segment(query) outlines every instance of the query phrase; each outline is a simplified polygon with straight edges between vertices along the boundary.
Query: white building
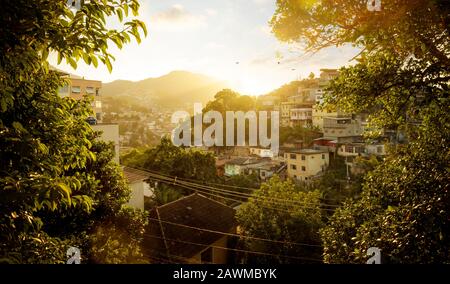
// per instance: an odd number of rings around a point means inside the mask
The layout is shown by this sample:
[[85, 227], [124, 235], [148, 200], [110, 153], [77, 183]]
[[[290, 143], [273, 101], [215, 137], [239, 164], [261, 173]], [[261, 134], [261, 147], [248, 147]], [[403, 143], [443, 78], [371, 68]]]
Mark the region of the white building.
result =
[[144, 193], [150, 190], [149, 184], [145, 181], [150, 176], [146, 172], [136, 169], [129, 167], [123, 167], [124, 174], [128, 181], [128, 183], [131, 189], [131, 195], [129, 200], [128, 205], [134, 208], [144, 210]]

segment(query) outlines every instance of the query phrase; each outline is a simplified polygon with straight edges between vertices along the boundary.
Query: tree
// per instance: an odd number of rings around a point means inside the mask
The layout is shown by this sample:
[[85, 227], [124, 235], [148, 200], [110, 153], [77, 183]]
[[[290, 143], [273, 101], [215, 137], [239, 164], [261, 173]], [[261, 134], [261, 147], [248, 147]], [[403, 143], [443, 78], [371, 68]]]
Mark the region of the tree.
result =
[[[265, 238], [279, 242], [270, 242], [252, 239], [245, 239], [244, 246], [248, 250], [276, 255], [271, 256], [248, 254], [246, 258], [246, 263], [271, 263], [275, 261], [281, 263], [306, 263], [320, 261], [321, 252], [319, 230], [323, 226], [319, 199], [320, 195], [318, 191], [304, 192], [298, 190], [291, 181], [282, 181], [276, 176], [262, 184], [260, 189], [254, 192], [253, 196], [239, 208], [236, 217], [243, 236]], [[278, 199], [289, 200], [296, 203], [288, 203], [281, 205], [273, 201]], [[302, 243], [308, 245], [304, 246], [292, 243]], [[292, 258], [281, 256], [294, 256]]]
[[[122, 1], [92, 1], [86, 4], [75, 14], [65, 5], [66, 1], [35, 1], [19, 0], [3, 3], [0, 13], [0, 120], [0, 258], [2, 262], [37, 263], [60, 263], [66, 260], [65, 253], [69, 245], [85, 242], [91, 244], [93, 226], [109, 221], [114, 223], [123, 216], [136, 217], [143, 226], [142, 219], [121, 209], [129, 190], [119, 169], [103, 159], [103, 155], [110, 155], [111, 148], [97, 148], [93, 131], [85, 121], [90, 112], [89, 102], [62, 98], [58, 94], [58, 88], [64, 85], [64, 80], [59, 72], [51, 71], [46, 60], [49, 52], [57, 53], [60, 60], [64, 59], [75, 68], [79, 58], [96, 67], [101, 60], [111, 71], [112, 56], [108, 51], [108, 39], [120, 47], [131, 40], [130, 34], [140, 41], [139, 27], [146, 33], [144, 24], [136, 19], [125, 23], [122, 31], [111, 30], [106, 27], [105, 17], [115, 15], [122, 21], [123, 15], [129, 11], [136, 15], [139, 5], [136, 0]], [[94, 247], [87, 245], [83, 257], [87, 258], [95, 252]], [[63, 232], [52, 224], [70, 224], [68, 232]], [[114, 258], [113, 262], [125, 261], [129, 254], [122, 254]], [[98, 262], [108, 262], [108, 259], [97, 259]], [[125, 245], [136, 246], [135, 241]], [[115, 194], [121, 196], [114, 202]], [[83, 219], [87, 224], [78, 223]], [[112, 203], [116, 206], [108, 207]]]
[[[142, 151], [134, 150], [122, 157], [123, 164], [133, 167], [140, 168], [183, 179], [191, 179], [202, 182], [213, 182], [217, 181], [217, 172], [215, 166], [215, 157], [210, 153], [204, 153], [199, 151], [178, 147], [172, 144], [171, 140], [167, 138], [163, 138], [158, 146], [146, 148]], [[158, 205], [161, 205], [191, 193], [184, 188], [169, 184], [160, 183], [155, 189], [154, 203]]]
[[[448, 117], [437, 123], [433, 122], [425, 126], [426, 140], [418, 139], [407, 145], [398, 148], [394, 154], [367, 176], [360, 199], [345, 203], [343, 207], [337, 210], [326, 227], [321, 232], [324, 244], [324, 261], [331, 263], [365, 263], [367, 258], [366, 252], [369, 247], [377, 247], [381, 249], [384, 262], [393, 263], [450, 263], [450, 243], [449, 238], [450, 226], [448, 205], [450, 201], [450, 190], [448, 173], [450, 155], [448, 144], [449, 140], [447, 135], [441, 131], [444, 123], [449, 123]], [[442, 141], [444, 149], [436, 149], [432, 141]]]
[[306, 127], [304, 127], [300, 125], [297, 125], [293, 127], [288, 126], [286, 127], [280, 127], [279, 138], [280, 136], [280, 144], [282, 145], [285, 143], [291, 143], [295, 141], [296, 140], [301, 140], [305, 146], [306, 147], [308, 147], [308, 145], [311, 145], [314, 139], [321, 137], [322, 134], [318, 131], [312, 128]]
[[365, 253], [370, 246], [379, 246], [389, 262], [448, 262], [449, 211], [443, 204], [448, 203], [448, 138], [450, 134], [448, 129], [449, 87], [450, 72], [449, 7], [444, 1], [403, 1], [399, 0], [383, 1], [381, 12], [373, 12], [366, 9], [364, 1], [307, 1], [281, 0], [276, 3], [278, 8], [271, 22], [274, 32], [279, 39], [294, 42], [301, 41], [307, 50], [314, 51], [333, 45], [352, 44], [362, 49], [355, 65], [341, 69], [339, 77], [331, 83], [325, 98], [326, 105], [335, 105], [347, 113], [366, 111], [371, 113], [369, 120], [374, 129], [391, 129], [407, 133], [410, 144], [393, 146], [390, 155], [366, 177], [360, 199], [347, 204], [332, 217], [329, 224], [321, 233], [324, 240], [325, 262], [365, 262]]

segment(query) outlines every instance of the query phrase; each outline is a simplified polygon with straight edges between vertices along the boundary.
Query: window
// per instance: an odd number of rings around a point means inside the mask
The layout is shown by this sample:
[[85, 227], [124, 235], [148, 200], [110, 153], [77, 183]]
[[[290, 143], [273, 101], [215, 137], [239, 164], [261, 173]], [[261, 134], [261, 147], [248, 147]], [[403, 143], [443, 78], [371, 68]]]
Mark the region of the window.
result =
[[261, 173], [262, 178], [263, 177], [267, 176], [266, 175], [266, 174], [263, 170]]
[[201, 255], [201, 262], [204, 263], [211, 263], [212, 261], [212, 249], [210, 246], [209, 248], [202, 252]]
[[301, 158], [301, 160], [305, 160], [306, 159], [305, 155], [302, 155]]
[[72, 93], [79, 93], [77, 94], [81, 93], [81, 87], [79, 86], [72, 86], [71, 91], [72, 89]]
[[100, 101], [95, 101], [95, 107], [97, 108], [101, 108], [102, 106], [102, 102]]
[[383, 151], [383, 147], [382, 146], [378, 146], [377, 149], [377, 153], [381, 154]]
[[98, 88], [96, 88], [95, 92], [96, 96], [99, 96], [100, 94], [100, 89]]
[[296, 154], [290, 154], [290, 159], [296, 159]]
[[308, 180], [307, 176], [306, 178], [305, 176], [305, 181]]
[[291, 169], [294, 170], [298, 169], [297, 168], [296, 165], [291, 165]]
[[86, 93], [89, 94], [94, 94], [95, 92], [94, 87], [86, 87]]
[[306, 167], [304, 166], [303, 165], [301, 169], [303, 170], [301, 171], [306, 171]]
[[96, 113], [96, 118], [98, 121], [102, 120], [102, 114], [100, 113]]
[[325, 154], [322, 154], [322, 159], [325, 159]]

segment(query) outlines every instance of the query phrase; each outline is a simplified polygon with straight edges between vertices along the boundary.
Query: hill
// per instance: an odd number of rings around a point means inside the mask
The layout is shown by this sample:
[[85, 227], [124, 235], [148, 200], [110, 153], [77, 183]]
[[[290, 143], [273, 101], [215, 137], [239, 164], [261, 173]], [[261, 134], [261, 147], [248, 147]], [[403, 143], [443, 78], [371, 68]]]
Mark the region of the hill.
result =
[[103, 84], [102, 92], [104, 97], [132, 97], [143, 102], [154, 103], [166, 107], [175, 107], [196, 102], [200, 102], [204, 104], [213, 98], [217, 92], [228, 87], [225, 83], [204, 75], [183, 71], [174, 71], [166, 75], [155, 78], [150, 78], [137, 82], [122, 80], [117, 80], [110, 83]]

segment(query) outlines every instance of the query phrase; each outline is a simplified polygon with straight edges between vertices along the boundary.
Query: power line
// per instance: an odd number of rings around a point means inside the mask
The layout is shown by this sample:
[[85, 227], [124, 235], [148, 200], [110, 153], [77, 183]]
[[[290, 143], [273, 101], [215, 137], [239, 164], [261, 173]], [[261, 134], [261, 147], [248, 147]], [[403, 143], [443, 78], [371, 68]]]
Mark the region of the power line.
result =
[[[194, 181], [199, 185], [214, 185], [233, 188], [244, 189], [250, 191], [256, 191], [261, 189], [259, 188], [253, 188], [237, 186], [218, 183], [214, 183], [203, 181], [195, 180], [197, 179], [182, 178], [174, 176], [164, 173], [152, 170], [150, 170], [143, 168], [133, 166], [134, 168], [150, 173], [158, 174], [168, 178], [175, 178], [178, 180], [190, 181]], [[336, 199], [335, 199], [319, 198], [326, 201], [341, 201]], [[338, 207], [340, 206], [336, 205], [323, 204], [323, 206], [329, 206]], [[197, 183], [199, 182], [201, 182], [201, 183]]]
[[[238, 193], [233, 193], [223, 192], [219, 190], [201, 186], [195, 185], [191, 183], [186, 183], [178, 181], [163, 180], [160, 178], [156, 178], [160, 181], [165, 181], [168, 183], [173, 183], [173, 185], [182, 184], [184, 185], [193, 187], [197, 189], [201, 189], [219, 194], [221, 194], [235, 197], [239, 198], [243, 198], [247, 199], [251, 198], [253, 199], [271, 203], [275, 205], [283, 205], [294, 206], [309, 209], [316, 209], [316, 207], [307, 207], [307, 206], [294, 203], [290, 204], [290, 200], [277, 201], [275, 200], [270, 200], [271, 198], [264, 199], [266, 198], [250, 195], [251, 196], [243, 195], [242, 195]], [[328, 209], [323, 209], [325, 210], [329, 210], [333, 211], [334, 210]], [[321, 205], [318, 202], [317, 205]], [[152, 177], [150, 178], [154, 178], [156, 177]], [[313, 203], [308, 203], [311, 204]]]
[[[177, 181], [175, 176], [174, 181], [185, 184], [199, 187], [222, 193], [229, 195], [233, 195], [238, 197], [253, 198], [260, 198], [252, 194], [246, 193], [227, 190], [225, 189], [217, 188], [196, 183], [187, 182], [179, 181], [177, 178]], [[274, 200], [275, 203], [280, 203], [280, 202], [285, 203], [291, 203], [304, 205], [307, 204], [311, 204], [328, 207], [340, 207], [337, 205], [333, 205], [318, 203], [304, 202], [296, 200], [290, 200], [281, 198], [273, 197], [267, 197], [266, 199]], [[166, 179], [172, 179], [167, 177]], [[157, 174], [153, 174], [151, 175], [155, 175]]]
[[[234, 198], [227, 197], [212, 193], [206, 190], [189, 186], [186, 186], [182, 184], [176, 184], [177, 186], [189, 189], [190, 190], [202, 192], [204, 194], [210, 195], [216, 197], [232, 201], [240, 203], [244, 203], [246, 201], [236, 199]], [[286, 209], [271, 207], [263, 205], [258, 204], [259, 207], [264, 208], [271, 210], [275, 210], [290, 213], [292, 213], [292, 211]], [[309, 209], [313, 209], [330, 211], [334, 211], [335, 210], [323, 208], [307, 208]], [[159, 180], [159, 181], [170, 184], [175, 185], [173, 182], [164, 180]], [[289, 206], [295, 207], [295, 205], [284, 205]], [[297, 205], [298, 208], [304, 208], [306, 207], [302, 207]], [[261, 201], [261, 199], [260, 199], [256, 199], [254, 200]]]
[[[185, 188], [191, 190], [201, 192], [201, 193], [220, 198], [240, 203], [241, 204], [247, 202], [245, 201], [236, 199], [236, 198], [227, 197], [220, 195], [216, 194], [206, 190], [193, 187], [187, 186], [181, 184], [177, 184], [177, 186]], [[264, 205], [258, 204], [259, 207], [271, 210], [274, 210], [288, 213], [292, 213], [293, 212], [287, 209], [277, 208]], [[168, 183], [173, 185], [173, 183], [164, 180], [160, 180], [161, 182]], [[316, 209], [332, 211], [331, 209], [327, 209], [313, 208]], [[294, 205], [289, 205], [283, 204], [286, 206], [290, 206], [294, 207]], [[261, 201], [261, 199], [254, 199], [257, 201]], [[305, 208], [303, 207], [297, 206], [297, 207], [301, 208]]]
[[236, 237], [255, 240], [262, 241], [277, 243], [284, 244], [301, 246], [314, 247], [321, 247], [320, 245], [301, 243], [296, 242], [280, 241], [263, 238], [257, 237], [247, 236], [236, 234], [218, 231], [207, 229], [196, 227], [190, 226], [183, 224], [166, 221], [155, 218], [149, 218], [147, 219], [152, 220], [168, 224], [187, 228], [202, 231], [219, 234], [223, 235]]
[[[318, 259], [306, 257], [302, 257], [286, 255], [280, 255], [269, 253], [254, 251], [240, 249], [230, 248], [218, 246], [207, 245], [199, 243], [192, 242], [180, 240], [166, 238], [166, 240], [188, 244], [200, 246], [214, 248], [239, 252], [249, 253], [251, 254], [262, 255], [278, 257], [290, 258], [293, 259], [304, 260], [322, 262], [324, 261], [322, 259]], [[146, 236], [152, 238], [163, 239], [162, 237], [154, 235], [148, 234], [143, 234]]]
[[[139, 167], [134, 166], [132, 167], [149, 173], [151, 173], [161, 175], [165, 177], [180, 180], [188, 181], [192, 181], [196, 182], [197, 185], [214, 185], [232, 188], [243, 189], [250, 191], [256, 191], [261, 189], [259, 188], [254, 188], [238, 186], [224, 184], [218, 183], [214, 183], [203, 181], [195, 180], [197, 179], [182, 178], [174, 176], [164, 173]], [[342, 202], [342, 200], [338, 199], [324, 198], [320, 198], [321, 200], [328, 201], [335, 201]], [[337, 208], [341, 206], [338, 205], [326, 204], [321, 203], [322, 206], [335, 207]], [[202, 182], [200, 183], [197, 182]]]
[[[195, 187], [225, 195], [232, 196], [240, 198], [247, 198], [245, 199], [252, 198], [258, 200], [258, 199], [263, 200], [262, 198], [255, 196], [251, 194], [238, 192], [207, 186], [201, 184], [181, 181], [184, 179], [166, 175], [156, 174], [150, 171], [142, 170], [147, 172], [154, 178], [158, 178], [158, 181], [162, 181], [163, 178], [166, 181], [173, 182], [174, 185], [178, 184], [182, 184]], [[313, 204], [314, 206], [335, 207], [339, 207], [338, 205], [334, 205], [319, 203], [312, 203], [304, 202], [293, 200], [288, 200], [280, 198], [273, 197], [269, 197], [268, 200], [264, 199], [265, 203], [268, 201], [277, 205], [289, 205], [287, 203], [292, 203], [299, 207], [310, 209], [317, 209], [314, 207], [309, 207], [303, 205], [307, 204]], [[322, 210], [334, 211], [334, 209], [322, 208]], [[301, 204], [301, 206], [296, 204]]]

